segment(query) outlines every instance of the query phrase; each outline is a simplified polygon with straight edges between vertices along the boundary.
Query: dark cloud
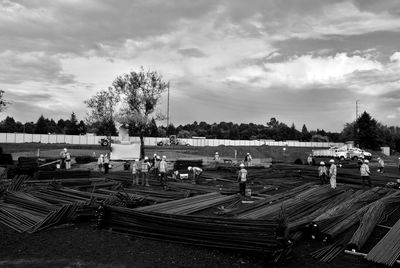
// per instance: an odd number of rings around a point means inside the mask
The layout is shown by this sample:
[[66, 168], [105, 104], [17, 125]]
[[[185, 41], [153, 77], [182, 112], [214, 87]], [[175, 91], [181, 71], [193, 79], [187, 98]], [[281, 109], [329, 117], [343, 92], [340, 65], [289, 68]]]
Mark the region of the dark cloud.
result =
[[73, 75], [64, 73], [60, 61], [56, 58], [43, 53], [19, 53], [8, 51], [0, 55], [0, 82], [8, 84], [19, 84], [27, 81], [48, 82], [59, 84], [70, 84], [76, 82]]
[[48, 101], [53, 99], [54, 95], [55, 94], [47, 93], [38, 93], [24, 92], [20, 92], [6, 91], [5, 94], [5, 98], [14, 100], [16, 100], [12, 102], [15, 103], [19, 105], [23, 105], [44, 101]]
[[186, 57], [190, 57], [201, 58], [206, 57], [206, 54], [201, 51], [200, 49], [196, 48], [186, 48], [184, 49], [178, 49], [178, 53]]
[[[361, 53], [365, 51], [370, 54], [375, 56], [378, 60], [386, 62], [389, 60], [390, 55], [395, 51], [393, 45], [400, 43], [400, 32], [386, 31], [378, 31], [357, 35], [325, 35], [323, 38], [317, 39], [312, 38], [306, 39], [293, 38], [282, 41], [275, 42], [274, 45], [280, 48], [279, 52], [287, 56], [309, 54], [315, 54], [319, 51], [328, 51], [331, 56], [339, 52], [346, 52], [350, 55], [356, 53]], [[372, 49], [376, 51], [367, 51]]]

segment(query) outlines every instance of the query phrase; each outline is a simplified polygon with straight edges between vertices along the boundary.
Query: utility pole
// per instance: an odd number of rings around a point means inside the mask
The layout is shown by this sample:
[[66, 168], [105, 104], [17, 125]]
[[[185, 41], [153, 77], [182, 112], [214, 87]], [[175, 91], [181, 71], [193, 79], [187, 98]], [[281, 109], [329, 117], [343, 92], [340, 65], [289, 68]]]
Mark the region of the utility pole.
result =
[[168, 82], [168, 88], [167, 103], [167, 129], [169, 125], [169, 105], [170, 89], [170, 82]]
[[358, 104], [359, 100], [356, 100], [356, 121], [358, 118]]

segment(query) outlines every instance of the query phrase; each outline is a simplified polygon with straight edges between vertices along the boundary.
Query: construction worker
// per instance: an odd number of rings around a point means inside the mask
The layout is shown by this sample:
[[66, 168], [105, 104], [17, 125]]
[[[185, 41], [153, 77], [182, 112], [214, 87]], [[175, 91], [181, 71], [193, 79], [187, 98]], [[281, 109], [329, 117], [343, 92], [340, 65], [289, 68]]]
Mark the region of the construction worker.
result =
[[159, 164], [160, 179], [162, 184], [165, 190], [167, 187], [167, 176], [168, 166], [166, 160], [166, 156], [162, 156], [162, 159]]
[[244, 162], [245, 166], [251, 166], [252, 164], [252, 158], [250, 154], [251, 153], [247, 153], [245, 157]]
[[65, 162], [66, 168], [67, 170], [71, 169], [71, 156], [69, 152], [66, 152], [65, 157]]
[[66, 153], [68, 152], [67, 149], [68, 148], [64, 148], [60, 153], [61, 163], [61, 168], [65, 168]]
[[361, 166], [360, 168], [360, 172], [362, 180], [362, 185], [364, 189], [365, 183], [365, 181], [368, 181], [369, 187], [372, 187], [372, 185], [370, 177], [370, 170], [368, 165], [369, 161], [368, 160], [364, 160], [364, 162]]
[[151, 164], [147, 156], [146, 156], [142, 162], [141, 163], [142, 182], [142, 186], [143, 185], [147, 187], [150, 186], [148, 182], [148, 173], [151, 166]]
[[379, 157], [377, 158], [378, 162], [378, 172], [383, 173], [384, 173], [384, 167], [385, 163], [384, 165], [384, 160]]
[[336, 189], [336, 182], [337, 170], [337, 166], [335, 165], [335, 161], [336, 160], [332, 159], [329, 161], [331, 165], [330, 166], [329, 172], [330, 180], [330, 184], [332, 189]]
[[192, 173], [192, 184], [196, 184], [201, 175], [201, 174], [203, 171], [201, 168], [197, 167], [193, 167], [189, 166], [188, 169], [189, 172]]
[[98, 166], [99, 173], [100, 172], [102, 172], [104, 161], [104, 156], [105, 155], [101, 154], [100, 155], [97, 162]]
[[219, 155], [219, 153], [217, 152], [215, 152], [214, 160], [218, 162], [220, 158]]
[[400, 173], [400, 156], [398, 159], [398, 169]]
[[104, 156], [103, 167], [104, 165], [104, 174], [108, 174], [110, 166], [110, 160], [109, 155], [107, 152]]
[[307, 157], [307, 161], [308, 165], [312, 165], [313, 161], [312, 154], [311, 154]]
[[327, 182], [327, 178], [326, 180], [327, 174], [327, 169], [324, 162], [322, 161], [321, 160], [320, 165], [318, 168], [318, 172], [321, 183], [321, 185], [326, 184]]
[[139, 183], [139, 179], [137, 175], [138, 170], [136, 160], [133, 160], [132, 165], [131, 172], [132, 170], [132, 185], [138, 185]]
[[152, 168], [155, 175], [155, 176], [159, 176], [158, 177], [159, 182], [162, 182], [160, 176], [159, 170], [160, 164], [161, 161], [160, 156], [157, 155], [155, 161], [153, 165], [153, 168]]
[[238, 174], [239, 190], [240, 194], [243, 196], [245, 196], [246, 185], [247, 179], [247, 171], [244, 167], [246, 166], [242, 163], [241, 165], [240, 163], [240, 169]]

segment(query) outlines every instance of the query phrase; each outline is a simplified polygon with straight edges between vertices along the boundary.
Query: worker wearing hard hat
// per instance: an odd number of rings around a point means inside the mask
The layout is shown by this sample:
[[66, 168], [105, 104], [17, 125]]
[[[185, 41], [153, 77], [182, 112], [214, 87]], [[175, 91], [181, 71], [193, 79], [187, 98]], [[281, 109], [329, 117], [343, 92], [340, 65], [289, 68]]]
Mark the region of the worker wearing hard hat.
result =
[[60, 152], [61, 164], [61, 168], [65, 168], [65, 161], [67, 156], [67, 152], [68, 152], [67, 148], [65, 148]]
[[320, 165], [318, 168], [318, 172], [321, 183], [321, 185], [326, 184], [327, 182], [327, 174], [328, 172], [324, 162], [322, 161], [321, 160]]
[[188, 169], [189, 173], [192, 173], [192, 184], [197, 184], [198, 180], [200, 177], [203, 171], [201, 168], [197, 167], [193, 167], [189, 166]]
[[329, 174], [330, 180], [330, 184], [332, 189], [336, 189], [336, 183], [337, 169], [337, 165], [336, 167], [334, 159], [332, 159], [328, 162], [330, 163]]
[[245, 157], [244, 162], [245, 166], [252, 166], [252, 155], [251, 157], [250, 153], [247, 153]]
[[246, 171], [245, 166], [242, 162], [240, 165], [240, 169], [238, 173], [239, 189], [240, 194], [243, 196], [245, 196], [246, 189], [247, 175], [247, 169]]
[[362, 180], [362, 185], [364, 189], [365, 185], [365, 181], [368, 181], [369, 187], [372, 187], [372, 185], [370, 177], [370, 172], [369, 165], [368, 167], [369, 162], [368, 160], [364, 160], [364, 162], [361, 166], [360, 168], [360, 172]]
[[215, 151], [214, 160], [218, 162], [220, 158], [219, 154], [220, 153], [216, 152]]
[[148, 180], [148, 173], [151, 166], [151, 164], [147, 156], [141, 161], [140, 167], [141, 165], [142, 181], [142, 185], [146, 186], [146, 187], [150, 186]]
[[162, 156], [162, 160], [160, 161], [159, 166], [160, 179], [162, 184], [165, 190], [166, 188], [167, 190], [167, 176], [168, 166], [166, 160], [166, 156]]
[[104, 155], [102, 154], [101, 153], [97, 161], [98, 167], [98, 171], [101, 172], [102, 172], [104, 161]]

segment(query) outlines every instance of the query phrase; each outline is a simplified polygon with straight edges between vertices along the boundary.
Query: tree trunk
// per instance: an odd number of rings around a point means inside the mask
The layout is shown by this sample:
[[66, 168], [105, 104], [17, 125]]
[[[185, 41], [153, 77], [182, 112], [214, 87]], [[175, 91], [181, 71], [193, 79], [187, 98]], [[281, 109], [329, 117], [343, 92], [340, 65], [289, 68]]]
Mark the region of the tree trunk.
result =
[[144, 159], [145, 155], [144, 144], [144, 131], [141, 131], [140, 134], [140, 141], [141, 145], [140, 150], [140, 158], [143, 159]]

